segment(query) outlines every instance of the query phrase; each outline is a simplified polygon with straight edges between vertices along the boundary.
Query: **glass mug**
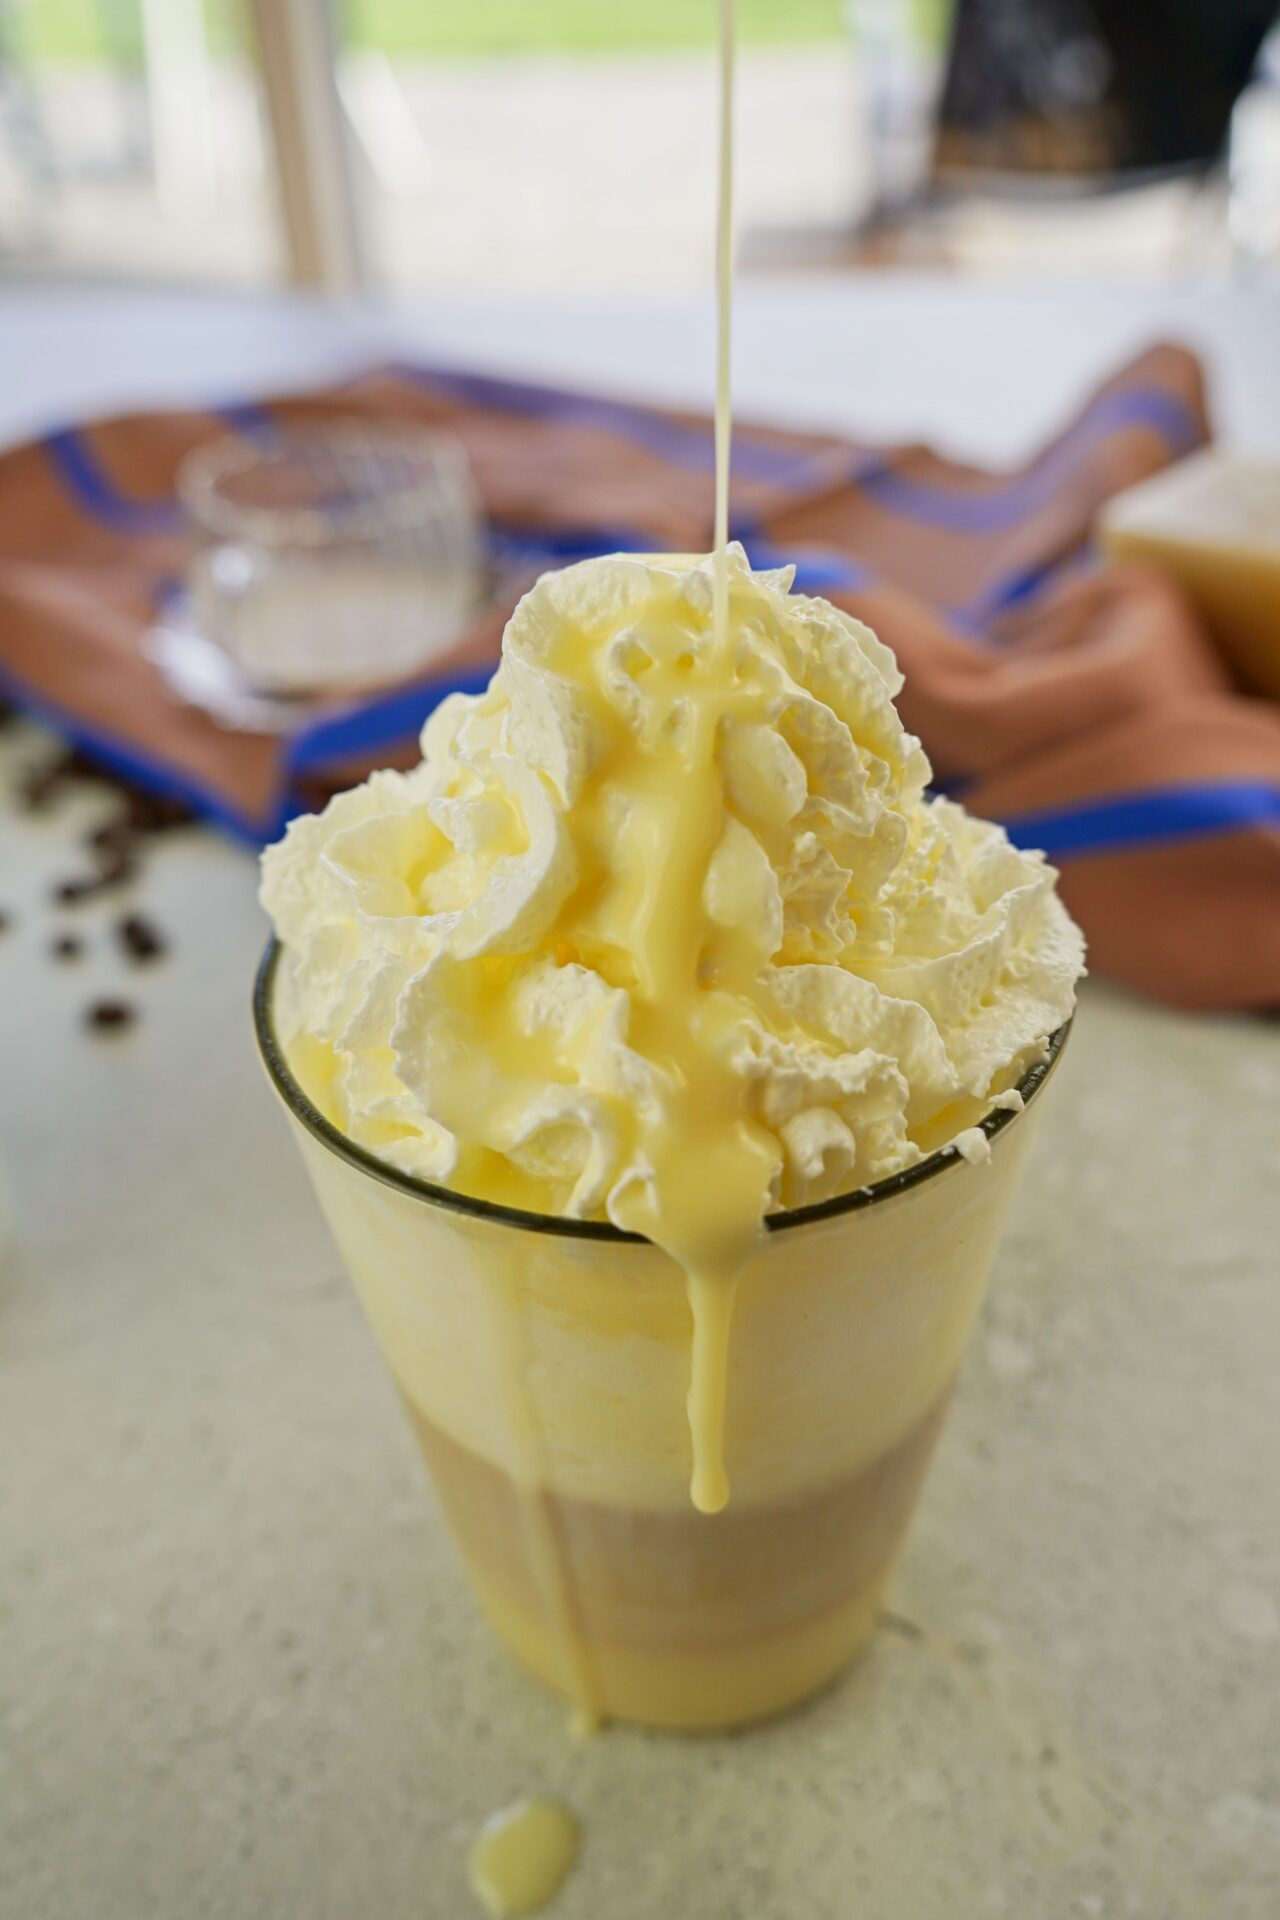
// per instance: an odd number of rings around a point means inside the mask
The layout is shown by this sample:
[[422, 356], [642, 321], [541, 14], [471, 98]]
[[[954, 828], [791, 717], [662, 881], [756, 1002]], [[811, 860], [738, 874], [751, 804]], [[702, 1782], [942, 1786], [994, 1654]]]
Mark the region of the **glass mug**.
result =
[[339, 420], [248, 435], [229, 435], [195, 448], [180, 467], [177, 488], [198, 541], [188, 570], [189, 613], [198, 636], [220, 649], [247, 689], [281, 699], [358, 694], [421, 670], [450, 646], [480, 603], [484, 585], [482, 522], [466, 450], [449, 434], [412, 426]]

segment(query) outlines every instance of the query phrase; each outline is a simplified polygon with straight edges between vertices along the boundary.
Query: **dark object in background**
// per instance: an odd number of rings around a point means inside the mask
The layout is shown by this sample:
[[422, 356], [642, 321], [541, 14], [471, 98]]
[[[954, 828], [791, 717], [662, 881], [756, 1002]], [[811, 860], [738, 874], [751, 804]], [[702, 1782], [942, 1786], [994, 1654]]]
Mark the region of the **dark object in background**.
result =
[[42, 763], [30, 770], [18, 786], [18, 799], [26, 810], [40, 812], [59, 796], [69, 782], [84, 780], [93, 782], [120, 797], [123, 812], [104, 827], [95, 828], [95, 839], [100, 841], [108, 829], [126, 826], [137, 835], [152, 834], [191, 823], [196, 817], [191, 807], [141, 786], [74, 747], [56, 751]]
[[191, 823], [196, 816], [186, 804], [154, 793], [93, 761], [76, 749], [61, 750], [29, 772], [18, 788], [18, 801], [27, 811], [44, 812], [56, 801], [71, 780], [90, 779], [107, 788], [117, 798], [115, 812], [84, 835], [85, 847], [92, 861], [93, 871], [53, 883], [52, 897], [59, 906], [76, 905], [135, 879], [139, 872], [145, 844], [155, 836]]
[[1105, 184], [1117, 176], [1205, 167], [1222, 151], [1234, 102], [1246, 84], [1263, 40], [1276, 18], [1276, 0], [957, 0], [934, 154], [934, 174], [942, 185], [962, 185], [972, 175], [1059, 176]]
[[146, 964], [163, 956], [167, 949], [167, 942], [155, 924], [139, 913], [132, 913], [122, 918], [117, 927], [118, 937], [127, 956], [134, 964]]
[[[148, 791], [72, 749], [59, 749], [28, 770], [16, 788], [17, 803], [29, 812], [46, 812], [56, 805], [70, 783], [88, 778], [103, 787], [115, 801], [108, 818], [77, 834], [92, 870], [51, 883], [50, 895], [57, 908], [76, 906], [140, 877], [153, 838], [192, 823], [195, 815], [185, 804]], [[136, 909], [121, 915], [115, 925], [116, 937], [127, 959], [135, 966], [150, 964], [168, 953], [170, 941], [151, 918]], [[83, 1011], [83, 1024], [92, 1032], [118, 1031], [135, 1024], [139, 1010], [126, 1000], [106, 999], [93, 1002]], [[86, 942], [76, 934], [63, 931], [52, 937], [47, 951], [56, 962], [68, 962], [82, 959]]]
[[132, 868], [113, 869], [97, 875], [56, 882], [53, 889], [53, 899], [57, 905], [74, 905], [95, 895], [107, 887], [118, 884], [132, 877]]
[[95, 1032], [119, 1032], [130, 1026], [135, 1018], [135, 1008], [125, 1000], [103, 999], [92, 1003], [85, 1012], [85, 1024]]

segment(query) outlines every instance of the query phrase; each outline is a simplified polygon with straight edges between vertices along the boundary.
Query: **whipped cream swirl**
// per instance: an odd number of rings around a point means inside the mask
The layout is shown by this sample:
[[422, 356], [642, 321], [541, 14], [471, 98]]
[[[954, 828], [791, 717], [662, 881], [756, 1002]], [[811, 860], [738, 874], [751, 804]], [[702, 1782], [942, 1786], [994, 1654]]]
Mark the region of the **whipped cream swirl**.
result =
[[765, 1210], [807, 1204], [903, 1169], [971, 1125], [1071, 1011], [1084, 951], [1043, 856], [1014, 849], [1001, 829], [925, 792], [931, 768], [892, 704], [902, 682], [892, 655], [867, 628], [822, 600], [792, 593], [792, 570], [753, 573], [731, 548], [727, 642], [714, 635], [710, 561], [609, 557], [545, 575], [518, 605], [504, 636], [501, 665], [484, 694], [448, 698], [425, 725], [419, 768], [380, 774], [295, 823], [263, 859], [262, 900], [285, 947], [276, 1020], [307, 1090], [354, 1140], [408, 1173], [508, 1204], [647, 1230], [693, 1269], [700, 1249], [661, 1225], [679, 1216], [680, 1155], [699, 1140], [700, 1180], [726, 1197], [705, 1210], [708, 1245], [734, 1237], [739, 1264]]

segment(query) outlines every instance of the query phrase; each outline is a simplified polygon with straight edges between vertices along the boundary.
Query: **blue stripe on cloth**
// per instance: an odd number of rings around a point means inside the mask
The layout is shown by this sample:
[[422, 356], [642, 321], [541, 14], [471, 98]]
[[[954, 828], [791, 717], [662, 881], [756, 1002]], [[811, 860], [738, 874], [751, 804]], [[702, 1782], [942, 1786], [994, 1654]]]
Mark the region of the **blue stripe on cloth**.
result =
[[850, 556], [828, 550], [805, 550], [787, 551], [764, 542], [748, 539], [748, 551], [752, 567], [759, 569], [777, 569], [793, 564], [796, 569], [796, 584], [802, 592], [816, 594], [831, 588], [865, 590], [875, 583], [872, 571]]
[[118, 532], [137, 535], [166, 535], [180, 532], [186, 520], [180, 505], [175, 499], [136, 501], [123, 494], [114, 484], [77, 430], [66, 428], [50, 434], [40, 443], [63, 484], [77, 504], [95, 520]]
[[90, 755], [109, 771], [148, 790], [189, 805], [200, 816], [254, 846], [277, 836], [302, 805], [288, 789], [290, 781], [331, 761], [391, 747], [416, 736], [429, 713], [452, 691], [479, 692], [489, 683], [491, 667], [427, 683], [317, 721], [284, 744], [284, 789], [267, 814], [256, 816], [212, 794], [198, 779], [118, 739], [105, 729], [87, 725], [79, 714], [31, 689], [18, 677], [0, 666], [0, 692], [17, 707]]
[[1280, 828], [1280, 787], [1264, 781], [1239, 781], [1167, 787], [1101, 798], [1068, 807], [1019, 816], [1003, 821], [1011, 840], [1021, 848], [1040, 848], [1052, 858], [1083, 857], [1263, 827]]
[[[630, 529], [565, 530], [542, 534], [492, 523], [488, 529], [490, 550], [497, 561], [510, 567], [561, 566], [604, 554], [651, 552], [652, 538]], [[822, 595], [834, 589], [862, 592], [873, 590], [881, 579], [871, 568], [849, 555], [826, 549], [784, 549], [754, 538], [750, 522], [735, 522], [730, 537], [743, 543], [752, 567], [758, 570], [795, 566], [795, 588], [805, 594]], [[969, 606], [943, 606], [936, 609], [963, 639], [976, 642], [986, 639], [986, 622], [1004, 607], [1000, 596], [990, 605], [985, 595]], [[1029, 571], [1013, 597], [1020, 602], [1055, 584], [1072, 561], [1037, 570], [1033, 578]]]
[[192, 777], [119, 741], [107, 731], [86, 725], [81, 716], [29, 688], [19, 678], [0, 667], [0, 691], [26, 714], [57, 732], [73, 746], [80, 748], [110, 771], [139, 786], [191, 806], [198, 814], [231, 832], [236, 837], [255, 844], [281, 830], [288, 813], [279, 809], [269, 823], [260, 821], [213, 796]]
[[[176, 498], [142, 501], [132, 500], [114, 483], [78, 429], [64, 428], [48, 434], [40, 444], [75, 502], [93, 518], [117, 532], [145, 536], [180, 534], [186, 523], [186, 514]], [[273, 427], [267, 408], [251, 403], [232, 403], [212, 410], [228, 427], [255, 438]]]
[[1055, 589], [1100, 567], [1102, 560], [1099, 548], [1091, 541], [1072, 553], [1009, 575], [992, 583], [962, 609], [945, 609], [958, 624], [985, 631], [994, 620], [1011, 611], [1028, 609]]
[[[1162, 434], [1175, 454], [1185, 451], [1199, 439], [1197, 424], [1184, 404], [1160, 388], [1137, 388], [1105, 395], [1024, 475], [976, 498], [897, 474], [882, 457], [850, 450], [846, 479], [883, 505], [926, 524], [957, 532], [988, 532], [1015, 525], [1041, 504], [1059, 482], [1063, 465], [1078, 456], [1078, 443], [1125, 426], [1145, 425]], [[714, 461], [710, 428], [687, 428], [638, 405], [485, 375], [402, 364], [391, 370], [419, 387], [534, 417], [559, 419], [617, 432], [679, 464], [709, 471]], [[134, 502], [119, 491], [77, 431], [68, 427], [46, 437], [43, 443], [51, 462], [81, 508], [116, 531], [144, 534], [180, 531], [183, 517], [177, 501]], [[755, 442], [740, 431], [734, 446], [734, 471], [740, 478], [762, 480], [798, 495], [814, 482], [828, 488], [840, 479], [828, 453], [799, 455]], [[234, 430], [258, 434], [272, 423], [267, 408], [249, 402], [225, 404], [214, 409]], [[969, 610], [970, 618], [989, 607], [998, 588], [985, 590], [981, 605]], [[608, 550], [615, 537], [601, 529], [593, 550]], [[739, 531], [750, 534], [750, 522], [743, 521]]]
[[[790, 564], [796, 567], [795, 585], [801, 593], [823, 595], [834, 589], [861, 592], [874, 591], [884, 578], [851, 556], [826, 550], [790, 551], [748, 540], [746, 544], [753, 568], [779, 568]], [[988, 638], [981, 612], [965, 606], [938, 606], [933, 609], [946, 620], [958, 637], [978, 645], [986, 644]]]
[[1160, 435], [1176, 457], [1199, 443], [1200, 429], [1189, 409], [1173, 395], [1160, 388], [1135, 388], [1104, 395], [1037, 461], [1014, 481], [978, 495], [957, 493], [945, 487], [915, 480], [887, 468], [864, 472], [858, 483], [868, 496], [891, 511], [941, 530], [961, 534], [981, 534], [1010, 529], [1043, 505], [1061, 483], [1064, 468], [1078, 460], [1081, 444], [1123, 428], [1145, 427]]
[[926, 795], [929, 799], [940, 797], [963, 804], [965, 794], [974, 786], [976, 776], [972, 774], [956, 774], [942, 778], [933, 769]]
[[269, 410], [265, 405], [249, 402], [239, 402], [219, 406], [212, 410], [227, 426], [249, 437], [257, 437], [266, 432], [274, 431], [276, 425]]
[[494, 662], [469, 672], [420, 683], [321, 719], [300, 730], [287, 741], [285, 758], [288, 771], [293, 777], [344, 758], [375, 752], [416, 735], [432, 710], [446, 697], [454, 692], [479, 693], [489, 685]]
[[[491, 528], [491, 545], [498, 560], [518, 565], [564, 564], [605, 554], [646, 553], [652, 551], [652, 538], [627, 529], [567, 530], [545, 534], [506, 529], [499, 525]], [[747, 527], [733, 526], [730, 537], [742, 540], [753, 568], [763, 570], [795, 565], [798, 590], [815, 595], [833, 587], [864, 591], [876, 581], [872, 571], [849, 556], [825, 550], [788, 552], [753, 538]]]
[[543, 532], [491, 523], [488, 528], [490, 549], [497, 560], [510, 566], [567, 565], [580, 560], [613, 553], [635, 553], [652, 551], [654, 539], [634, 530], [602, 527], [594, 529], [570, 528]]
[[[398, 362], [391, 371], [415, 386], [469, 403], [567, 424], [592, 427], [621, 436], [676, 464], [697, 470], [714, 472], [714, 438], [710, 424], [692, 428], [664, 417], [644, 405], [499, 377]], [[733, 473], [739, 478], [775, 485], [790, 493], [802, 491], [820, 469], [829, 482], [830, 454], [799, 453], [753, 440], [748, 430], [739, 429], [732, 444]]]

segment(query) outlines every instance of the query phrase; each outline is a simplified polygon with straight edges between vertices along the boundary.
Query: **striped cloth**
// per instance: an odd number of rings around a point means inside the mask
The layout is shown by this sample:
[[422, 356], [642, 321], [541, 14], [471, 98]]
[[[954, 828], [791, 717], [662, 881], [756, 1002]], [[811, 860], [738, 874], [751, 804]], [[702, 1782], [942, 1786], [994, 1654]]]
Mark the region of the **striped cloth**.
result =
[[[0, 689], [102, 760], [254, 840], [275, 836], [289, 815], [379, 764], [408, 764], [423, 716], [445, 691], [486, 682], [512, 595], [533, 570], [609, 549], [703, 551], [711, 538], [712, 446], [708, 422], [698, 417], [443, 369], [398, 365], [324, 393], [259, 405], [125, 417], [55, 433], [0, 456]], [[824, 594], [869, 622], [895, 650], [907, 676], [903, 717], [923, 738], [942, 788], [1005, 824], [1018, 844], [1044, 847], [1062, 870], [1064, 896], [1088, 933], [1094, 968], [1183, 1007], [1280, 1006], [1280, 709], [1241, 694], [1190, 609], [1167, 580], [1137, 566], [1102, 566], [1089, 544], [1096, 511], [1104, 498], [1202, 444], [1209, 435], [1198, 363], [1179, 347], [1156, 346], [1105, 383], [1058, 438], [1018, 472], [999, 474], [962, 466], [918, 445], [885, 449], [832, 437], [743, 425], [734, 442], [733, 529], [757, 564], [796, 561], [800, 589]], [[503, 590], [429, 675], [352, 706], [308, 709], [288, 738], [228, 731], [174, 697], [139, 641], [182, 577], [191, 544], [173, 489], [180, 458], [204, 439], [336, 416], [441, 424], [466, 443], [488, 514]]]

